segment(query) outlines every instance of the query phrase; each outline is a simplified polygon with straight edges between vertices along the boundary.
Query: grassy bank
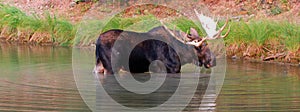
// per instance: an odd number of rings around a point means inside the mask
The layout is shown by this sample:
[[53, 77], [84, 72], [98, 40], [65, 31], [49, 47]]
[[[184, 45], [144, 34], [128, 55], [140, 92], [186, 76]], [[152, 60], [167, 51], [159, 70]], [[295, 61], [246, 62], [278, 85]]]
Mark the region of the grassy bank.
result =
[[0, 20], [0, 36], [1, 38], [6, 40], [7, 41], [17, 41], [23, 43], [35, 43], [46, 44], [44, 43], [51, 44], [58, 44], [63, 46], [70, 45], [75, 35], [76, 27], [69, 22], [61, 19], [59, 19], [55, 16], [53, 16], [48, 13], [43, 17], [41, 17], [34, 15], [27, 15], [23, 12], [16, 8], [11, 6], [0, 4], [0, 17], [2, 17]]
[[283, 62], [300, 63], [300, 25], [287, 22], [278, 22], [267, 20], [255, 20], [247, 22], [240, 21], [242, 22], [231, 22], [232, 30], [227, 38], [225, 39], [227, 47], [227, 54], [230, 56], [235, 56], [247, 58], [261, 59], [266, 61], [273, 60]]
[[[86, 22], [82, 22], [85, 24], [81, 24], [79, 29], [78, 30], [76, 37], [74, 40], [74, 45], [88, 45], [93, 44], [101, 33], [112, 29], [121, 29], [129, 31], [140, 32], [146, 32], [157, 26], [161, 26], [161, 24], [159, 20], [153, 15], [147, 15], [134, 17], [126, 18], [119, 16], [121, 15], [116, 15], [116, 16], [112, 18], [107, 21], [101, 21], [95, 20]], [[195, 28], [199, 31], [201, 31], [193, 22], [185, 18], [181, 17], [180, 18], [167, 20], [167, 21], [166, 25], [170, 28], [174, 29], [174, 25], [176, 25], [177, 30], [188, 31], [191, 27]], [[200, 35], [204, 35], [201, 32]]]
[[[0, 4], [0, 16], [2, 17], [0, 20], [0, 37], [8, 41], [16, 41], [24, 43], [47, 44], [52, 44], [64, 46], [79, 45], [88, 45], [94, 43], [101, 31], [99, 30], [103, 29], [102, 32], [112, 29], [122, 29], [145, 32], [152, 28], [161, 25], [154, 15], [148, 15], [133, 17], [122, 17], [120, 14], [107, 23], [98, 20], [88, 21], [84, 24], [80, 24], [80, 28], [78, 28], [79, 24], [72, 24], [69, 22], [49, 14], [43, 17], [39, 17], [35, 15], [27, 15], [18, 9], [10, 6]], [[231, 28], [232, 29], [229, 35], [225, 40], [227, 48], [227, 55], [230, 56], [245, 58], [256, 59], [268, 61], [273, 60], [281, 62], [298, 63], [300, 62], [300, 25], [288, 22], [277, 22], [269, 20], [250, 20], [249, 22], [241, 21], [234, 21], [230, 22]], [[176, 25], [179, 30], [186, 31], [191, 27], [197, 28], [193, 22], [185, 18], [181, 17], [168, 22]], [[173, 28], [173, 25], [167, 24], [172, 28]], [[198, 29], [196, 30], [204, 32], [202, 31], [204, 30]], [[77, 29], [79, 33], [76, 34]], [[199, 34], [203, 36], [205, 34]]]

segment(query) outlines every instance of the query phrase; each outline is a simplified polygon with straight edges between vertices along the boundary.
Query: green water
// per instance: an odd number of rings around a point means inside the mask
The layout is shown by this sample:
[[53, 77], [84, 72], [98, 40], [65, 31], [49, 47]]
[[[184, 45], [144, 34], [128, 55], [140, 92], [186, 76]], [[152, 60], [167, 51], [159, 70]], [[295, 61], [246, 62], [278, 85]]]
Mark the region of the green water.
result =
[[0, 48], [0, 111], [68, 111], [72, 112], [77, 111], [89, 111], [88, 107], [85, 104], [82, 100], [77, 90], [74, 79], [72, 73], [72, 67], [71, 62], [72, 50], [69, 48], [55, 48], [51, 47], [31, 46], [21, 46], [5, 44], [1, 43]]
[[[34, 46], [28, 46], [0, 43], [0, 111], [68, 111], [72, 112], [77, 111], [91, 111], [82, 99], [77, 89], [74, 79], [72, 68], [72, 48], [60, 47]], [[289, 111], [300, 111], [300, 68], [272, 64], [254, 63], [228, 60], [226, 76], [222, 90], [216, 101], [210, 101], [211, 104], [206, 107], [209, 109], [199, 109], [201, 95], [195, 96], [185, 111], [197, 111], [201, 110], [208, 111]], [[131, 105], [136, 102], [141, 107], [144, 103], [138, 98], [126, 99], [129, 100], [137, 100], [135, 101], [131, 101]], [[164, 92], [161, 96], [167, 96], [172, 93]], [[118, 94], [122, 95], [122, 91], [118, 91]], [[106, 83], [106, 87], [110, 85], [110, 83]], [[198, 92], [204, 89], [202, 87]], [[153, 101], [157, 101], [157, 99], [153, 99]]]
[[300, 111], [300, 67], [294, 67], [278, 65], [262, 63], [233, 62], [229, 61], [226, 76], [225, 82], [220, 95], [217, 101], [217, 110], [223, 111], [238, 111], [242, 110], [253, 111]]

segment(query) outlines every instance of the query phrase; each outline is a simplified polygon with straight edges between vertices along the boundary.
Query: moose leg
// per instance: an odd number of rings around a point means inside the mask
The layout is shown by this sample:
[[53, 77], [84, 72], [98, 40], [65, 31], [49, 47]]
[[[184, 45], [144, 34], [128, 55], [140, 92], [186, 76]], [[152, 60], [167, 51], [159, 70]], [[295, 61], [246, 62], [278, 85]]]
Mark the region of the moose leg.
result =
[[164, 56], [164, 62], [167, 69], [167, 72], [170, 73], [180, 73], [181, 65], [179, 57], [175, 51], [176, 50], [174, 50], [171, 48], [169, 48], [168, 53], [167, 52]]
[[112, 68], [111, 65], [111, 56], [110, 58], [111, 51], [106, 49], [104, 51], [104, 48], [100, 45], [102, 44], [98, 44], [97, 46], [96, 44], [96, 66], [94, 70], [97, 73], [112, 74], [113, 74]]
[[96, 66], [94, 68], [94, 73], [99, 73], [103, 74], [105, 70], [105, 68], [104, 68], [102, 63], [99, 61], [99, 63], [97, 62]]
[[110, 58], [106, 56], [100, 58], [104, 69], [104, 74], [113, 74], [113, 72], [111, 64]]
[[166, 72], [169, 73], [173, 73], [171, 74], [178, 73], [180, 72], [181, 64], [180, 66], [180, 61], [175, 58], [175, 59], [168, 56], [169, 57], [165, 57], [162, 59], [160, 59], [163, 65], [159, 64], [157, 65], [161, 65], [156, 67], [156, 68], [160, 69], [162, 70], [161, 66], [162, 67], [166, 67]]
[[178, 64], [172, 64], [168, 63], [166, 64], [167, 72], [170, 73], [180, 73], [180, 67], [181, 69], [180, 64], [180, 62], [178, 66]]

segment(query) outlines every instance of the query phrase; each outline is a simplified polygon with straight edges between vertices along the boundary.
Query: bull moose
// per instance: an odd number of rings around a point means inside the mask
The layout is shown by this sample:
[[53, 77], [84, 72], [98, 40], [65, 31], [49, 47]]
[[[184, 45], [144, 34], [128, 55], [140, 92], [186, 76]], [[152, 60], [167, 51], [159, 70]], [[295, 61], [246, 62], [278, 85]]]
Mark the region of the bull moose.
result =
[[[133, 32], [131, 31], [126, 31], [118, 29], [113, 29], [105, 32], [100, 35], [96, 42], [96, 65], [94, 71], [95, 73], [113, 74], [113, 68], [112, 64], [114, 64], [114, 70], [124, 69], [123, 66], [127, 62], [129, 64], [129, 68], [124, 70], [134, 73], [139, 73], [148, 72], [151, 62], [158, 60], [161, 61], [164, 66], [167, 73], [179, 73], [181, 68], [182, 64], [192, 63], [198, 66], [203, 66], [207, 69], [216, 65], [216, 58], [209, 48], [206, 40], [209, 39], [223, 38], [227, 36], [230, 30], [229, 26], [228, 30], [225, 35], [221, 35], [222, 31], [224, 30], [228, 23], [228, 17], [225, 24], [218, 30], [216, 30], [217, 22], [210, 18], [200, 14], [195, 10], [196, 14], [200, 21], [202, 26], [206, 32], [206, 33], [213, 32], [213, 34], [209, 34], [205, 37], [200, 37], [198, 33], [194, 28], [190, 28], [190, 33], [185, 33], [181, 31], [173, 30], [169, 29], [164, 25], [162, 21], [162, 26], [156, 27], [149, 31], [144, 33]], [[125, 55], [129, 55], [129, 62], [125, 61], [120, 58], [116, 58], [121, 60], [116, 60], [112, 61], [112, 56], [117, 57], [121, 57]], [[154, 39], [149, 39], [141, 42], [136, 45], [132, 44], [140, 41], [143, 37], [158, 38], [163, 39], [163, 41]], [[122, 38], [120, 46], [114, 44], [118, 38]], [[131, 47], [135, 48], [129, 54], [123, 51], [125, 51]], [[177, 52], [173, 49], [175, 49], [179, 50], [181, 52]], [[196, 54], [197, 60], [193, 59]], [[210, 25], [214, 28], [209, 28]], [[172, 44], [173, 48], [169, 45]], [[119, 62], [117, 63], [111, 63], [113, 62]]]

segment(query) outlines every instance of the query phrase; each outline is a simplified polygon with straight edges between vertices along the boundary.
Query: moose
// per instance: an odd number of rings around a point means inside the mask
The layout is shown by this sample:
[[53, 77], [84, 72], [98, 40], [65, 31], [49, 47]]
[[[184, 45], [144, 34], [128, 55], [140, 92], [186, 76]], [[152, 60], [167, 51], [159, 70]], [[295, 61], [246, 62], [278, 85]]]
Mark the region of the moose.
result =
[[[223, 35], [221, 34], [228, 24], [228, 18], [223, 26], [218, 30], [216, 30], [217, 24], [212, 18], [200, 14], [195, 10], [196, 15], [200, 21], [203, 28], [208, 35], [205, 37], [200, 37], [198, 33], [194, 28], [190, 28], [190, 33], [186, 33], [181, 31], [173, 30], [167, 28], [163, 21], [161, 21], [162, 25], [154, 28], [148, 32], [142, 33], [121, 30], [119, 29], [113, 29], [100, 34], [96, 42], [96, 49], [95, 53], [96, 57], [96, 65], [94, 69], [94, 73], [114, 74], [113, 67], [115, 71], [122, 69], [124, 69], [122, 65], [129, 64], [129, 67], [124, 70], [134, 73], [139, 73], [150, 72], [149, 68], [150, 64], [154, 61], [159, 60], [165, 69], [165, 72], [170, 73], [180, 73], [181, 65], [183, 64], [192, 63], [198, 66], [203, 66], [206, 68], [210, 68], [216, 65], [216, 58], [214, 54], [210, 50], [206, 40], [211, 39], [224, 38], [229, 34], [230, 30], [230, 25], [227, 32]], [[163, 40], [150, 39], [143, 41], [140, 40], [146, 37], [155, 38], [159, 38]], [[120, 57], [129, 55], [129, 62], [126, 61]], [[115, 43], [119, 37], [123, 39], [119, 42], [123, 44], [115, 44]], [[124, 51], [131, 48], [135, 48], [129, 53]], [[118, 60], [114, 60], [113, 61], [114, 57], [119, 57]], [[193, 56], [198, 57], [194, 60]], [[139, 43], [136, 45], [132, 44], [134, 43]], [[179, 52], [174, 50], [175, 49], [179, 50]], [[157, 70], [158, 73], [162, 70]], [[173, 46], [172, 48], [170, 44]], [[116, 62], [118, 63], [111, 63]]]

